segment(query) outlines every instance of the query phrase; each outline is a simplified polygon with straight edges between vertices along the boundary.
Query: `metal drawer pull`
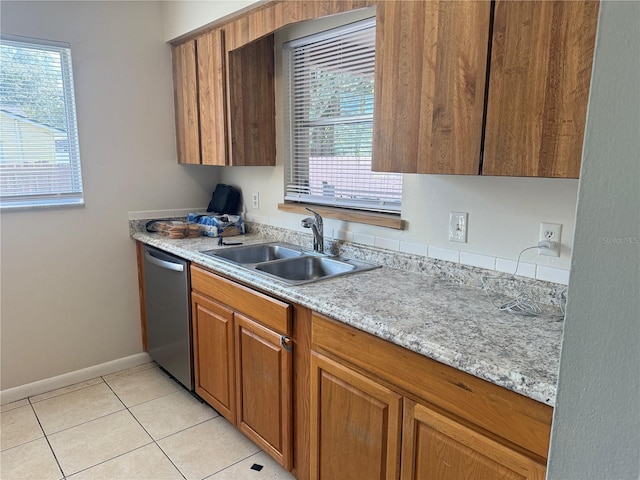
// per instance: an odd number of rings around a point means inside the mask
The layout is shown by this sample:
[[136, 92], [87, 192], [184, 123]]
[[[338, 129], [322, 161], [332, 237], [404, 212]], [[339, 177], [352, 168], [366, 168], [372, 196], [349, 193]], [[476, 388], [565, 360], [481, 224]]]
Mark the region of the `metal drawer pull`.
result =
[[292, 352], [293, 348], [293, 346], [288, 346], [288, 344], [291, 340], [290, 338], [285, 336], [281, 336], [280, 341], [282, 348], [288, 352]]

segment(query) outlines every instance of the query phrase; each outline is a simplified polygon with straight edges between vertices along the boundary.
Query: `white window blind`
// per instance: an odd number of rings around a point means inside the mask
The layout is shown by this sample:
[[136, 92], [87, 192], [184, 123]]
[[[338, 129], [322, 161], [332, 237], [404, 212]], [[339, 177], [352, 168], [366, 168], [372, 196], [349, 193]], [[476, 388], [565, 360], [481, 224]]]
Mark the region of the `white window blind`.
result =
[[70, 48], [68, 44], [3, 35], [0, 40], [0, 197], [2, 208], [8, 208], [76, 204], [83, 204], [83, 195]]
[[285, 112], [288, 129], [285, 136], [289, 146], [289, 155], [285, 168], [285, 200], [385, 212], [399, 213], [401, 209], [402, 189], [402, 174], [377, 173], [371, 171], [373, 119], [375, 41], [375, 18], [372, 18], [284, 44], [285, 73], [288, 83]]

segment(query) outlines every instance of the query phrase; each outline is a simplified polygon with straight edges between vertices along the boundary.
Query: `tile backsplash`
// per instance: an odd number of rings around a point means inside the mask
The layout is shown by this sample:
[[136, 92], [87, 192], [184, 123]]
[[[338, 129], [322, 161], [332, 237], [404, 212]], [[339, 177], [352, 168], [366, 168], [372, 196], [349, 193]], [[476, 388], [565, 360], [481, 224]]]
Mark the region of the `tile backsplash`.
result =
[[[568, 280], [568, 271], [553, 268], [520, 263], [517, 276], [512, 275], [516, 265], [515, 261], [417, 244], [404, 245], [403, 250], [403, 242], [389, 241], [382, 241], [377, 237], [354, 234], [352, 242], [334, 238], [325, 237], [325, 250], [333, 254], [363, 260], [397, 269], [429, 275], [451, 282], [481, 288], [485, 285], [489, 291], [515, 298], [523, 293], [536, 302], [548, 305], [560, 305], [564, 303], [566, 287]], [[250, 231], [268, 239], [290, 242], [312, 248], [312, 236], [307, 233], [264, 224], [247, 222]], [[541, 276], [532, 277], [525, 274], [533, 272], [536, 268], [541, 271]]]
[[[525, 294], [531, 299], [539, 303], [549, 305], [563, 305], [566, 300], [566, 288], [569, 278], [569, 271], [551, 267], [522, 262], [518, 264], [517, 274], [514, 275], [517, 262], [513, 260], [437, 247], [330, 229], [325, 232], [325, 250], [333, 254], [363, 260], [401, 270], [432, 276], [443, 280], [478, 288], [483, 288], [483, 284], [489, 292], [514, 297]], [[278, 226], [246, 220], [247, 232], [255, 233], [268, 240], [289, 242], [312, 249], [312, 235], [292, 224], [285, 222]], [[187, 213], [202, 211], [202, 207], [190, 209], [129, 212], [130, 228], [133, 231], [143, 230], [147, 220], [154, 218], [169, 218], [184, 219]]]

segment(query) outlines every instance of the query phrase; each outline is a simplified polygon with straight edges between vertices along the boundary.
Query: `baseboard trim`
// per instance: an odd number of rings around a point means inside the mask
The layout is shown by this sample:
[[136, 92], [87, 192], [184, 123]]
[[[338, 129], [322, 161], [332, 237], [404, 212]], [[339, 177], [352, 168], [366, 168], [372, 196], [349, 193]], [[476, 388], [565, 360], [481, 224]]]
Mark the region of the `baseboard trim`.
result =
[[137, 354], [60, 375], [20, 386], [0, 391], [0, 406], [29, 397], [37, 395], [102, 376], [150, 362], [151, 358], [147, 352]]

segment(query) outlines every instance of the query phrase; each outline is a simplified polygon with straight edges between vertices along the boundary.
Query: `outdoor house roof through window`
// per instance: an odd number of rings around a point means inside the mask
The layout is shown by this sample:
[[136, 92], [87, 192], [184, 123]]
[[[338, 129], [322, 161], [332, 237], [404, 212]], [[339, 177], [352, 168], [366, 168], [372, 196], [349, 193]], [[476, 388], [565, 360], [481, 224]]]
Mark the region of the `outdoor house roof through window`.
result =
[[285, 200], [290, 201], [400, 214], [402, 195], [402, 174], [372, 172], [371, 167], [373, 129], [375, 46], [375, 18], [371, 18], [286, 43], [283, 47], [285, 82], [285, 114], [286, 118], [285, 139], [289, 148], [288, 157], [285, 163]]
[[80, 162], [71, 57], [69, 44], [22, 37], [2, 35], [0, 42], [0, 197], [2, 209], [66, 205], [80, 205], [84, 203]]

